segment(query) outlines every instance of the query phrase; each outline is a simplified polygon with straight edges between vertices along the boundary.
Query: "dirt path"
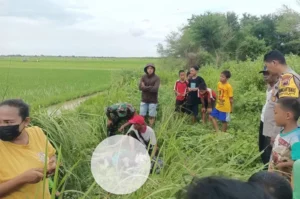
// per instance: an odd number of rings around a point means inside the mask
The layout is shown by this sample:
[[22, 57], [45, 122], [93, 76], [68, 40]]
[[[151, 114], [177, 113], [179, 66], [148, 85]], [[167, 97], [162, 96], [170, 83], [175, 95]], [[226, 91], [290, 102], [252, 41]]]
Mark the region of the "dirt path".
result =
[[47, 114], [53, 116], [53, 115], [57, 116], [60, 115], [63, 110], [72, 110], [79, 106], [81, 103], [91, 98], [99, 95], [103, 93], [104, 92], [99, 92], [86, 96], [82, 97], [61, 103], [47, 107]]

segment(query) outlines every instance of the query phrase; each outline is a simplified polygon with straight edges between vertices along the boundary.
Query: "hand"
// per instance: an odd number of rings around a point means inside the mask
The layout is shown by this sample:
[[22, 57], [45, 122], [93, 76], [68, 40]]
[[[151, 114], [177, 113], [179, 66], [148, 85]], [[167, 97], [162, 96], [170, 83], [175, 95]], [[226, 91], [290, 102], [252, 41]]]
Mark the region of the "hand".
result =
[[43, 171], [43, 169], [41, 168], [34, 168], [36, 169], [31, 169], [25, 172], [20, 176], [22, 180], [26, 183], [33, 184], [35, 184], [41, 181], [41, 179], [42, 181], [44, 176]]
[[275, 137], [271, 137], [270, 139], [270, 143], [272, 147], [275, 141]]
[[279, 170], [283, 170], [284, 167], [285, 169], [285, 164], [283, 163], [278, 163], [275, 167]]
[[190, 88], [188, 88], [188, 92], [192, 91], [192, 89]]
[[209, 114], [212, 112], [212, 108], [208, 108], [207, 111], [208, 115]]
[[56, 167], [56, 158], [54, 155], [52, 158], [51, 156], [49, 163], [48, 164], [47, 177], [53, 175], [55, 171]]
[[275, 171], [274, 170], [273, 166], [272, 165], [274, 164], [270, 163], [269, 164], [268, 171], [271, 172]]
[[142, 87], [145, 87], [145, 85], [143, 81], [141, 84]]
[[125, 127], [122, 125], [118, 130], [119, 132], [123, 132]]
[[202, 113], [205, 113], [206, 111], [206, 109], [204, 108], [202, 108]]

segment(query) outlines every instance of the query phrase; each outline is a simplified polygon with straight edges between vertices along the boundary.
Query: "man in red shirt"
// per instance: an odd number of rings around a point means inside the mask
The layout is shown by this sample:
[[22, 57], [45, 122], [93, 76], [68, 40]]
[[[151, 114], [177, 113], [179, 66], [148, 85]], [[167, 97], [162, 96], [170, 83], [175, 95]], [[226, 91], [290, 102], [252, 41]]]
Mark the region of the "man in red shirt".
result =
[[199, 85], [198, 97], [201, 99], [202, 107], [202, 122], [205, 123], [206, 123], [206, 114], [208, 114], [208, 115], [212, 112], [212, 108], [216, 107], [215, 106], [215, 101], [217, 96], [215, 92], [215, 91], [211, 90], [213, 89], [207, 88], [206, 84], [203, 84], [203, 83]]
[[184, 70], [181, 70], [180, 69], [179, 74], [180, 79], [176, 81], [174, 88], [175, 93], [176, 97], [176, 106], [175, 111], [180, 112], [185, 112], [183, 107], [186, 101], [187, 90], [188, 86], [188, 82], [186, 80], [186, 75]]

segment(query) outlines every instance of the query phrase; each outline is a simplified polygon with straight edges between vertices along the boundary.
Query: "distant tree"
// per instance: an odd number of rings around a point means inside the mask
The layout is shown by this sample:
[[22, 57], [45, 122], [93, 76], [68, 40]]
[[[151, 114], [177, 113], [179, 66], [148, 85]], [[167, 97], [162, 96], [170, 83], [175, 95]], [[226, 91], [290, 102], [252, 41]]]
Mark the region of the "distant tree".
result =
[[253, 62], [259, 56], [262, 54], [266, 53], [269, 49], [265, 44], [265, 41], [262, 39], [260, 40], [253, 36], [247, 36], [244, 40], [239, 46], [237, 50], [237, 55], [239, 60], [246, 61], [248, 58], [252, 60]]
[[192, 37], [194, 41], [206, 51], [210, 53], [215, 55], [216, 63], [218, 66], [224, 57], [221, 56], [223, 51], [234, 38], [235, 36], [234, 32], [229, 25], [226, 15], [219, 13], [214, 13], [208, 12], [198, 16], [193, 16], [189, 21], [189, 25]]
[[300, 55], [300, 14], [297, 12], [291, 9], [286, 6], [285, 5], [281, 11], [281, 14], [277, 23], [276, 29], [280, 36], [281, 41], [280, 46], [280, 50], [284, 52], [285, 53], [292, 53]]

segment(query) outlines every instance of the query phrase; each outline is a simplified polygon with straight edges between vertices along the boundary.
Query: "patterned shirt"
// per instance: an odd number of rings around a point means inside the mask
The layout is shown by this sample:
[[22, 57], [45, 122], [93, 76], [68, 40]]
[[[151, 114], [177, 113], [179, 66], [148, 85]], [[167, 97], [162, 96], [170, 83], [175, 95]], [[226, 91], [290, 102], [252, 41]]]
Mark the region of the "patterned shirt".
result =
[[[272, 152], [271, 163], [272, 168], [275, 168], [277, 164], [290, 161], [292, 160], [294, 161], [300, 159], [300, 129], [299, 127], [288, 133], [279, 133], [275, 139], [273, 148]], [[290, 169], [286, 171], [287, 173], [291, 174], [291, 169]]]
[[128, 120], [132, 118], [135, 112], [135, 110], [131, 104], [125, 103], [118, 103], [113, 105], [112, 105], [106, 108], [106, 114], [109, 119], [113, 121], [116, 121], [120, 119], [124, 119]]

